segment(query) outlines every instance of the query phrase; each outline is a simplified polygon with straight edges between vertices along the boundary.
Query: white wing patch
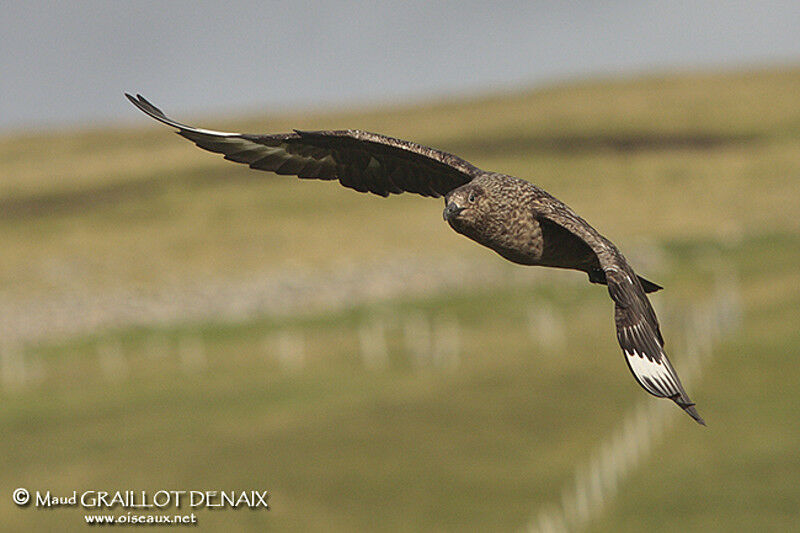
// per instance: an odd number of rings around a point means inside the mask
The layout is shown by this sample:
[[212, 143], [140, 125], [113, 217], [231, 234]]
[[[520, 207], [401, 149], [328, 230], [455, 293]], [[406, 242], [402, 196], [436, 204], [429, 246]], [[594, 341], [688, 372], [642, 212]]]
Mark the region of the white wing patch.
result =
[[237, 162], [249, 164], [268, 156], [280, 157], [285, 161], [294, 157], [286, 151], [285, 145], [269, 146], [249, 140], [235, 133], [229, 133], [193, 128], [182, 127], [180, 134], [195, 143], [202, 148], [218, 153], [224, 154], [226, 159]]
[[657, 358], [653, 357], [649, 358], [635, 350], [630, 351], [625, 350], [626, 359], [630, 368], [639, 382], [647, 391], [656, 396], [668, 398], [680, 393], [680, 389], [672, 375], [672, 373], [665, 363], [665, 358], [661, 357]]
[[199, 128], [190, 127], [182, 126], [185, 130], [217, 137], [233, 137], [241, 135], [240, 133], [222, 132], [218, 131]]

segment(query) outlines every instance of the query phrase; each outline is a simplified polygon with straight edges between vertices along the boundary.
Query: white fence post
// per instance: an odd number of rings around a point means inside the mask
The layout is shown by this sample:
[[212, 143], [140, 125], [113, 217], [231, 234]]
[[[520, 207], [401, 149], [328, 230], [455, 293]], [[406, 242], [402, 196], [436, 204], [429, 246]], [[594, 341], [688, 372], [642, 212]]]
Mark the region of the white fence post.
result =
[[199, 336], [195, 335], [190, 335], [179, 338], [177, 349], [181, 368], [186, 373], [197, 372], [205, 368], [207, 361], [203, 339]]
[[543, 301], [540, 301], [528, 307], [528, 330], [531, 340], [537, 344], [541, 349], [552, 352], [557, 352], [565, 348], [566, 344], [566, 336], [564, 323], [562, 318], [557, 314], [551, 305]]
[[432, 357], [432, 349], [431, 328], [429, 320], [424, 316], [420, 314], [413, 314], [406, 317], [403, 323], [404, 343], [406, 349], [411, 357], [412, 366], [418, 369], [430, 366]]
[[461, 341], [460, 336], [460, 327], [458, 321], [450, 317], [444, 317], [434, 322], [433, 360], [437, 367], [447, 370], [453, 370], [459, 366], [460, 362]]
[[285, 370], [291, 372], [295, 372], [301, 370], [305, 364], [305, 343], [301, 334], [295, 331], [283, 330], [273, 337], [269, 343], [274, 349], [281, 367]]
[[115, 382], [127, 377], [129, 371], [127, 362], [124, 356], [121, 344], [117, 339], [102, 341], [97, 347], [97, 352], [101, 369], [106, 378]]
[[25, 359], [21, 350], [18, 346], [8, 343], [3, 343], [0, 347], [0, 378], [2, 381], [3, 387], [9, 390], [16, 390], [22, 388], [26, 383], [28, 376]]
[[371, 370], [378, 370], [385, 369], [389, 363], [389, 351], [386, 340], [386, 328], [384, 320], [380, 319], [372, 319], [367, 322], [362, 323], [358, 329], [358, 336], [361, 356], [366, 367]]

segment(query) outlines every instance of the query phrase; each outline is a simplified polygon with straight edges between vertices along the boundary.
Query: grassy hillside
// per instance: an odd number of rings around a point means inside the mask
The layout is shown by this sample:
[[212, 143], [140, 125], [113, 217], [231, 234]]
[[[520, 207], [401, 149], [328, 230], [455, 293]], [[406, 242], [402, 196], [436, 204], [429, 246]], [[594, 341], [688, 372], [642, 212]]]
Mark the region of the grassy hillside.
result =
[[[309, 183], [250, 171], [207, 154], [145, 119], [137, 129], [0, 138], [0, 315], [15, 320], [31, 310], [122, 293], [117, 306], [139, 306], [139, 294], [170, 294], [187, 284], [237, 283], [295, 272], [314, 273], [321, 291], [333, 271], [401, 262], [457, 260], [499, 269], [489, 287], [476, 283], [378, 300], [355, 299], [333, 309], [276, 315], [251, 313], [241, 319], [157, 317], [146, 326], [122, 323], [70, 337], [48, 334], [47, 313], [29, 315], [40, 328], [39, 340], [4, 345], [0, 402], [0, 522], [4, 530], [83, 529], [82, 510], [17, 509], [8, 496], [17, 486], [63, 494], [73, 490], [264, 489], [271, 491], [271, 511], [200, 511], [202, 529], [349, 530], [506, 530], [522, 528], [541, 507], [560, 501], [561, 490], [635, 405], [655, 402], [632, 381], [614, 339], [611, 305], [604, 288], [588, 285], [582, 275], [506, 266], [441, 223], [441, 202], [411, 197], [369, 198], [328, 183]], [[682, 414], [588, 529], [592, 531], [788, 531], [800, 520], [800, 425], [796, 424], [800, 370], [794, 361], [800, 342], [800, 70], [789, 70], [578, 83], [523, 93], [407, 108], [322, 115], [194, 121], [203, 126], [245, 131], [354, 127], [392, 134], [456, 152], [480, 166], [529, 178], [569, 204], [636, 259], [642, 273], [668, 288], [654, 297], [678, 372], [687, 365], [685, 319], [697, 305], [712, 298], [718, 272], [735, 274], [745, 315], [740, 327], [720, 341], [701, 377], [688, 387], [710, 427], [701, 429]], [[429, 336], [433, 347], [419, 351], [412, 340]], [[386, 342], [365, 362], [365, 345]], [[107, 312], [87, 304], [74, 314]]]

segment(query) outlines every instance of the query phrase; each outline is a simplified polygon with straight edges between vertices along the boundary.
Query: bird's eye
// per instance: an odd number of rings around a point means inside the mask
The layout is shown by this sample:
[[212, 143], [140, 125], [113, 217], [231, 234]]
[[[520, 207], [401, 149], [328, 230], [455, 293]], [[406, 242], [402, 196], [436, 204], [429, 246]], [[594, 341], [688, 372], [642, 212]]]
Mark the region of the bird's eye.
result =
[[476, 197], [474, 192], [470, 192], [468, 199], [468, 200], [470, 203], [474, 203]]

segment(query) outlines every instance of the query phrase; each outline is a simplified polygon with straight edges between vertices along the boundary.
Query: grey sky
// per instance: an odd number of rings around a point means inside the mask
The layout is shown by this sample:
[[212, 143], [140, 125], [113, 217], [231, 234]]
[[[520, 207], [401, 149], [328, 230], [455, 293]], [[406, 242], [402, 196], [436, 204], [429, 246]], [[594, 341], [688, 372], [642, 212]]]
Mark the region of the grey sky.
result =
[[3, 2], [0, 17], [0, 130], [70, 125], [132, 123], [138, 118], [121, 95], [123, 91], [141, 92], [176, 113], [262, 108], [266, 110], [389, 102], [537, 84], [568, 77], [709, 66], [717, 67], [800, 62], [800, 2], [671, 1], [540, 2], [305, 2], [234, 2], [159, 1], [155, 2], [48, 1]]

